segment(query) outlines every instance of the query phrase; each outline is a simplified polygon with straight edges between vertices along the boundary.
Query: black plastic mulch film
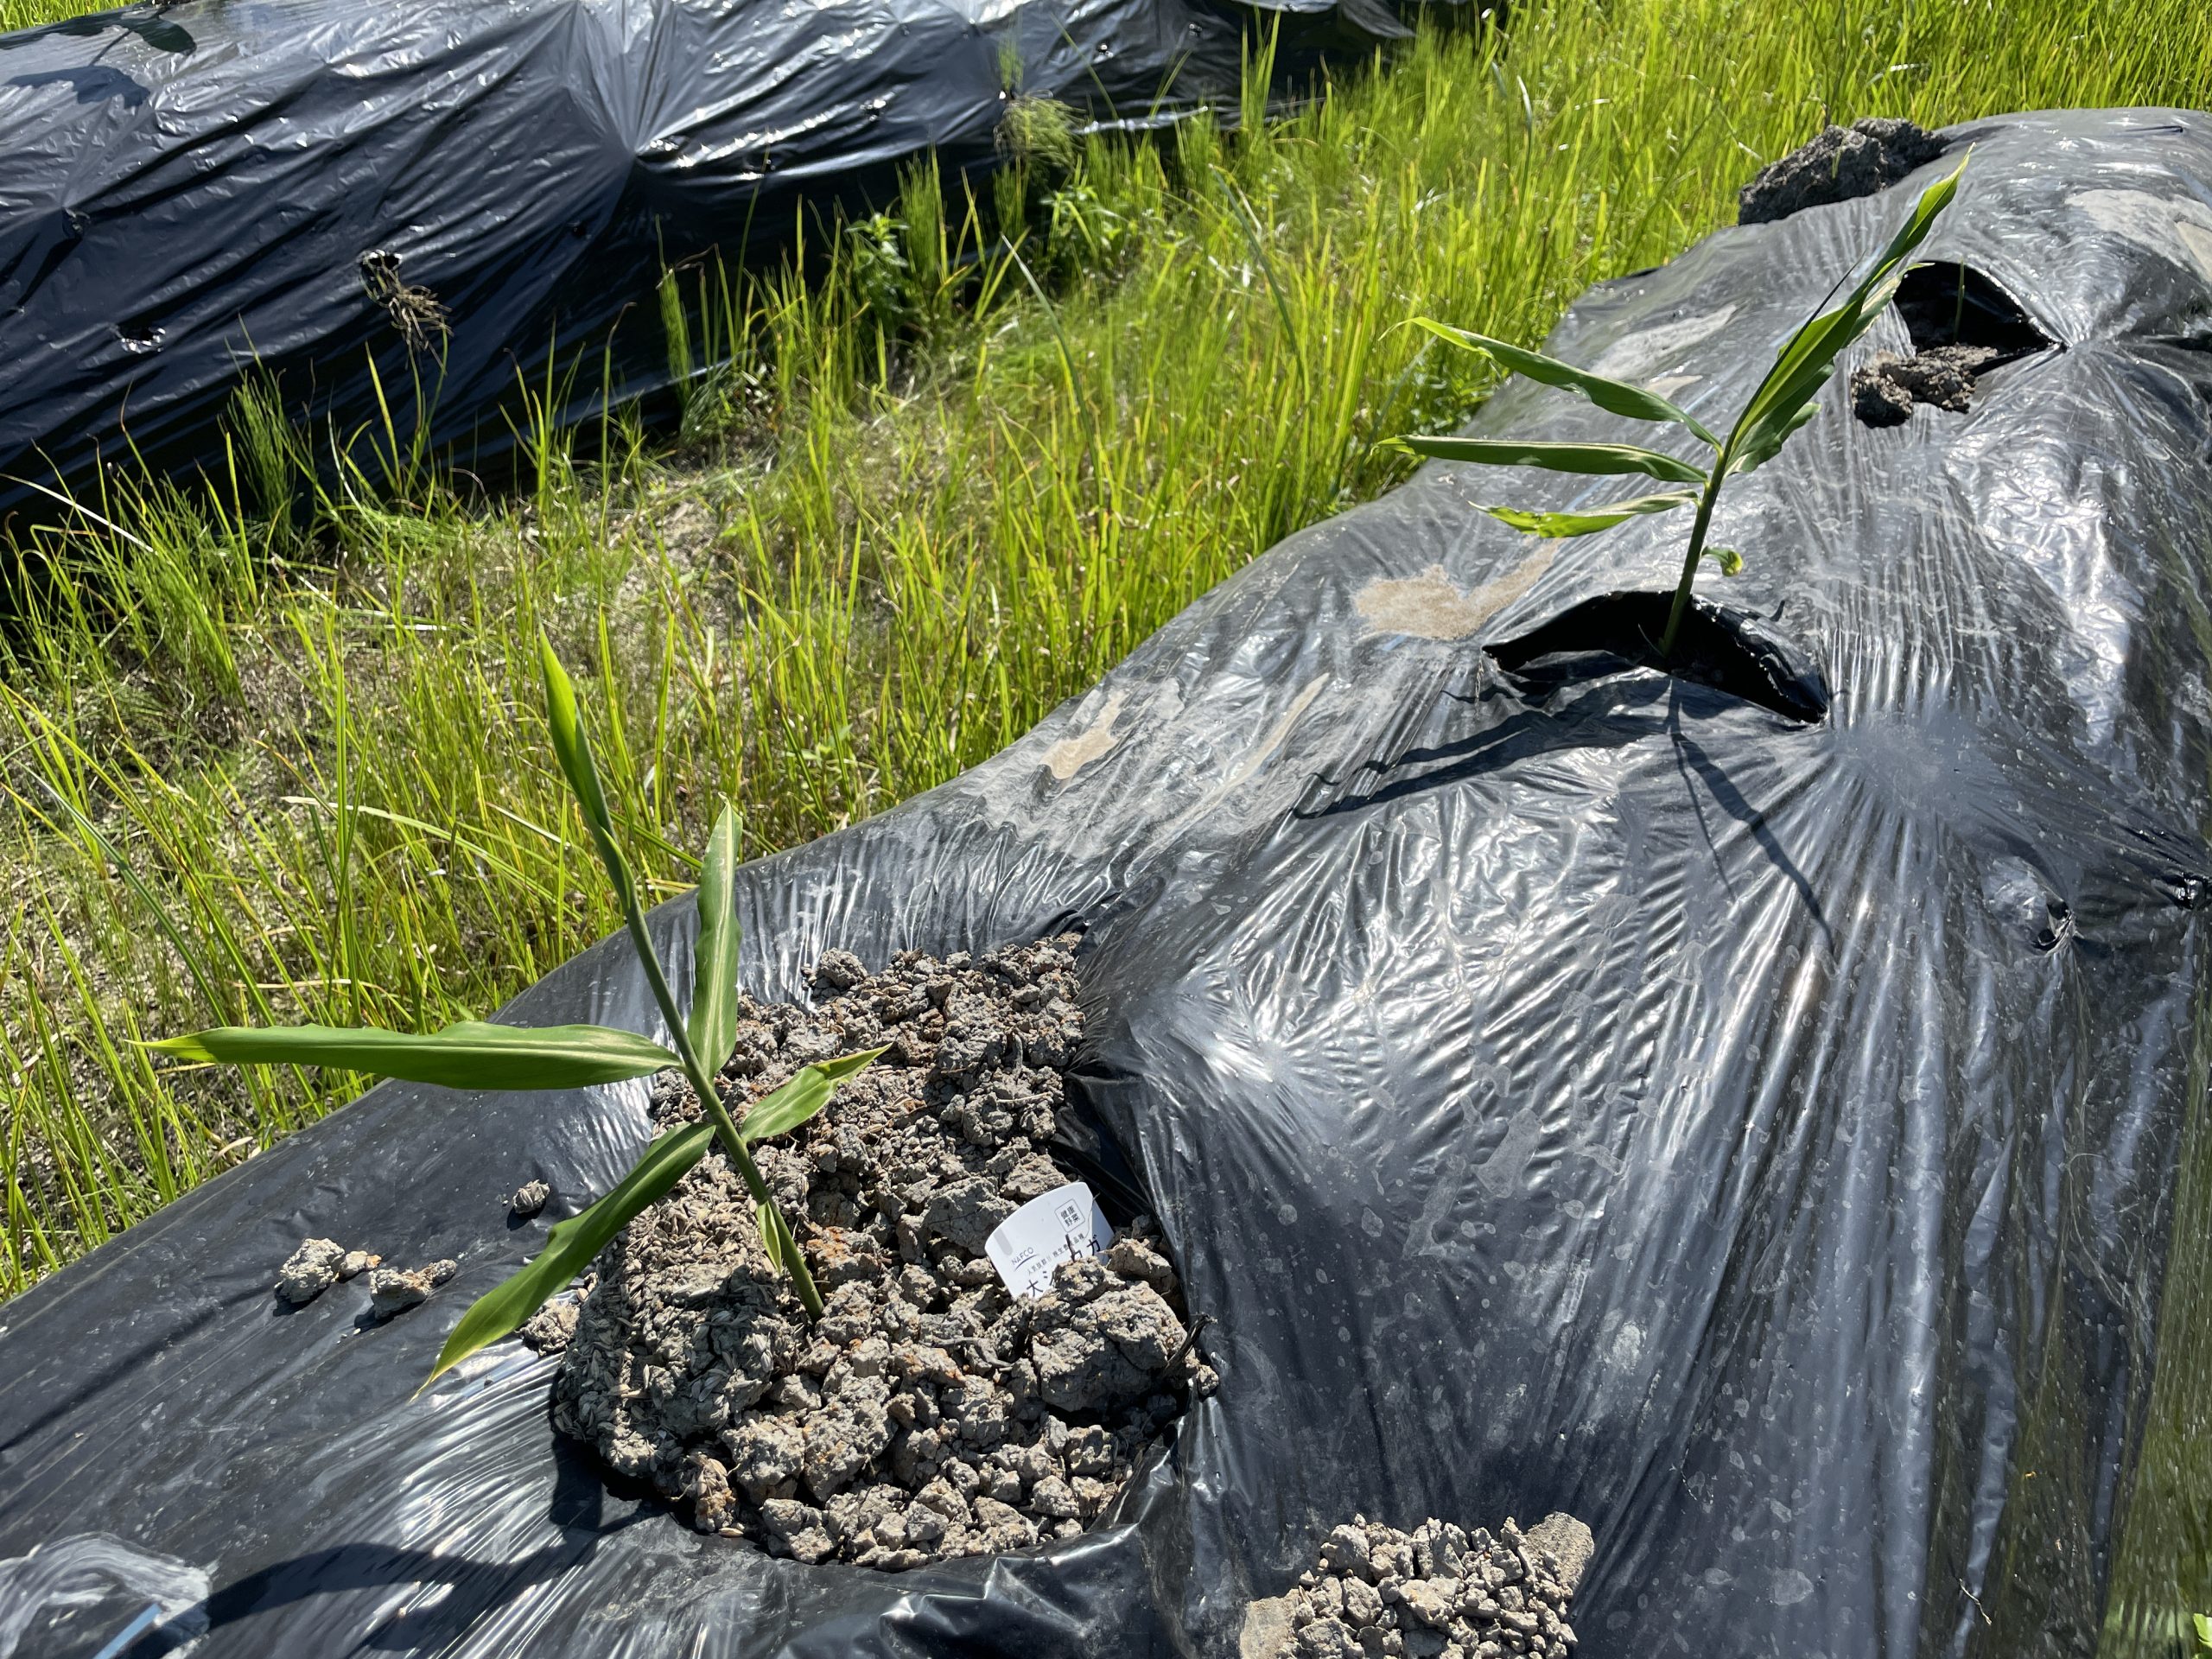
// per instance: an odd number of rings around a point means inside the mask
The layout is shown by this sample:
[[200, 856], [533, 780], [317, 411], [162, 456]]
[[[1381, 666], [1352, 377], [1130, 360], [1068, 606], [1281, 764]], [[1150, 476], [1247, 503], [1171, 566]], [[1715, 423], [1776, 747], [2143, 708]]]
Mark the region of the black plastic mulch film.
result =
[[222, 419], [248, 367], [277, 388], [288, 414], [365, 463], [414, 437], [427, 401], [429, 440], [467, 465], [501, 467], [550, 381], [556, 423], [581, 422], [670, 383], [669, 352], [654, 297], [662, 271], [714, 251], [741, 264], [771, 257], [842, 207], [890, 200], [899, 166], [934, 151], [945, 172], [989, 168], [1010, 89], [1073, 105], [1090, 122], [1142, 125], [1209, 100], [1235, 109], [1243, 59], [1273, 39], [1285, 75], [1303, 73], [1331, 47], [1357, 58], [1406, 31], [1379, 0], [389, 0], [334, 10], [323, 0], [208, 0], [106, 13], [0, 38], [0, 519], [54, 515], [53, 489], [96, 496], [102, 461], [227, 479]]
[[[549, 1362], [504, 1344], [410, 1402], [452, 1319], [528, 1254], [543, 1223], [510, 1230], [502, 1195], [542, 1174], [569, 1205], [609, 1185], [647, 1137], [642, 1084], [521, 1098], [384, 1085], [0, 1309], [0, 1647], [86, 1656], [152, 1601], [219, 1656], [1235, 1655], [1248, 1600], [1281, 1593], [1338, 1521], [1576, 1514], [1598, 1540], [1573, 1616], [1589, 1655], [2005, 1656], [2095, 1651], [2152, 1389], [2178, 1165], [2206, 1052], [2203, 824], [2212, 742], [2202, 570], [2212, 522], [2212, 118], [2124, 111], [2001, 118], [1946, 135], [1976, 156], [1927, 254], [2013, 302], [2050, 342], [1983, 374], [1970, 411], [1861, 428], [1840, 383], [1780, 459], [1729, 487], [1715, 533], [1748, 562], [1702, 625], [1747, 678], [1815, 702], [1796, 710], [1632, 667], [1599, 650], [1621, 607], [1597, 607], [1589, 639], [1487, 654], [1612, 593], [1669, 587], [1682, 526], [1644, 518], [1579, 543], [1523, 540], [1471, 505], [1595, 499], [1577, 480], [1432, 466], [1388, 498], [1297, 534], [1186, 610], [1103, 682], [989, 763], [893, 811], [741, 872], [747, 988], [789, 998], [823, 950], [979, 949], [1079, 925], [1090, 1032], [1067, 1133], [1113, 1150], [1162, 1220], [1222, 1379], [1102, 1529], [1042, 1553], [888, 1575], [778, 1561], [614, 1490], [548, 1423]], [[1560, 324], [1552, 349], [1726, 419], [1789, 330], [1901, 219], [1933, 168], [1880, 195], [1716, 233], [1666, 268], [1594, 289]], [[357, 1285], [287, 1315], [270, 1294], [276, 1266], [310, 1233], [463, 1264], [458, 1281], [416, 1313], [366, 1329]], [[516, 1001], [508, 1019], [656, 1025], [620, 938], [588, 950]], [[1476, 423], [1490, 435], [1626, 435], [1585, 403], [1516, 383]], [[1859, 350], [1910, 348], [1895, 315]], [[658, 918], [678, 963], [690, 909]]]

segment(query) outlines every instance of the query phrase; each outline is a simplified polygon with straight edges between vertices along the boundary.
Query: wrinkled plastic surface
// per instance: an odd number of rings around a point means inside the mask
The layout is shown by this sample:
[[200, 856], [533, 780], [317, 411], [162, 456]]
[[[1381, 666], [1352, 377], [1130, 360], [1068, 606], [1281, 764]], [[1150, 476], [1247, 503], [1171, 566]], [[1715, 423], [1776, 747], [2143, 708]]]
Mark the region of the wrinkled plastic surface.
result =
[[[543, 1175], [561, 1213], [611, 1182], [646, 1138], [644, 1086], [481, 1098], [388, 1085], [196, 1192], [0, 1310], [0, 1560], [95, 1533], [212, 1575], [206, 1654], [1230, 1656], [1249, 1598], [1280, 1594], [1337, 1521], [1575, 1513], [1597, 1533], [1574, 1617], [1588, 1655], [2035, 1656], [2093, 1652], [2155, 1368], [2178, 1144], [2205, 1081], [2206, 552], [2212, 540], [2212, 119], [2139, 111], [1993, 119], [1929, 253], [1984, 272], [2058, 343], [1984, 377], [1972, 412], [1861, 429], [1840, 385], [1780, 459], [1730, 487], [1715, 533], [1748, 562], [1725, 596], [1820, 671], [1831, 709], [1817, 724], [1605, 659], [1506, 677], [1482, 652], [1609, 590], [1669, 586], [1681, 526], [1645, 518], [1580, 543], [1524, 541], [1470, 505], [1596, 499], [1576, 481], [1431, 466], [1389, 498], [1298, 534], [1181, 614], [1096, 688], [987, 765], [885, 816], [741, 872], [748, 988], [791, 997], [823, 949], [981, 948], [1081, 924], [1090, 1033], [1071, 1135], [1103, 1135], [1161, 1216], [1223, 1380], [1105, 1529], [1042, 1554], [890, 1576], [772, 1560], [602, 1483], [547, 1422], [550, 1363], [505, 1344], [410, 1402], [462, 1306], [524, 1259], [545, 1224], [509, 1228], [504, 1195]], [[1554, 336], [1562, 355], [1660, 383], [1710, 422], [1726, 422], [1784, 334], [1906, 211], [1923, 175], [1888, 194], [1717, 234], [1667, 268], [1594, 290]], [[310, 1233], [463, 1267], [423, 1309], [367, 1329], [358, 1285], [287, 1313], [270, 1294], [277, 1263]], [[518, 1001], [508, 1018], [655, 1024], [620, 938], [589, 950]], [[1621, 424], [1545, 389], [1516, 385], [1485, 409], [1478, 431], [1611, 437]], [[677, 961], [690, 906], [658, 918]], [[1904, 347], [1892, 316], [1859, 349]]]
[[[101, 458], [228, 480], [220, 419], [249, 362], [273, 378], [292, 417], [352, 446], [368, 467], [391, 430], [410, 442], [427, 393], [431, 441], [486, 467], [510, 449], [526, 381], [563, 424], [666, 385], [671, 375], [654, 294], [664, 269], [715, 250], [738, 263], [788, 245], [802, 218], [817, 232], [833, 207], [890, 200], [897, 165], [936, 150], [945, 172], [989, 166], [1007, 85], [1070, 103], [1095, 122], [1144, 123], [1212, 99], [1235, 105], [1243, 56], [1279, 21], [1287, 70], [1332, 42], [1357, 53], [1404, 30], [1372, 0], [838, 0], [795, 5], [760, 0], [195, 0], [91, 16], [0, 39], [0, 517], [52, 507], [29, 483], [94, 487]], [[442, 351], [411, 348], [385, 302], [391, 257], [398, 283], [427, 289], [451, 315]]]

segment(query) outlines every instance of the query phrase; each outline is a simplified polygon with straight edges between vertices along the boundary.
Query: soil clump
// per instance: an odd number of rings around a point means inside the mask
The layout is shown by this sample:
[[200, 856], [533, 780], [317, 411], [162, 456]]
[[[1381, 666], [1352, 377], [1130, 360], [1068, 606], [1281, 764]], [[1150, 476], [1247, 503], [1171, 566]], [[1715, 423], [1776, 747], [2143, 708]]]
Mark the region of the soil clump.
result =
[[377, 1319], [387, 1319], [421, 1304], [437, 1288], [452, 1278], [458, 1270], [457, 1262], [445, 1258], [418, 1269], [378, 1268], [370, 1270], [368, 1281], [372, 1312]]
[[1805, 207], [1854, 200], [1892, 186], [1944, 152], [1944, 142], [1906, 119], [1866, 117], [1847, 128], [1831, 124], [1805, 145], [1766, 167], [1739, 191], [1738, 224], [1751, 225], [1779, 220]]
[[1431, 1518], [1408, 1533], [1357, 1517], [1330, 1533], [1316, 1563], [1284, 1599], [1255, 1605], [1246, 1630], [1267, 1634], [1243, 1644], [1249, 1659], [1567, 1659], [1577, 1642], [1565, 1611], [1593, 1549], [1590, 1529], [1571, 1516], [1555, 1513], [1525, 1533], [1509, 1517], [1496, 1535]]
[[[737, 1050], [720, 1080], [734, 1116], [810, 1062], [887, 1044], [889, 1051], [796, 1134], [755, 1147], [761, 1172], [794, 1224], [826, 1306], [813, 1325], [761, 1246], [753, 1202], [717, 1148], [603, 1252], [582, 1300], [550, 1303], [524, 1334], [535, 1347], [563, 1351], [554, 1393], [554, 1421], [621, 1475], [649, 1480], [703, 1529], [751, 1538], [777, 1554], [899, 1570], [957, 1555], [1015, 1550], [1078, 1534], [1106, 1513], [1141, 1458], [1215, 1378], [1196, 1351], [1176, 1277], [1147, 1217], [1120, 1230], [1105, 1255], [1064, 1262], [1044, 1294], [1015, 1301], [983, 1253], [988, 1235], [1022, 1204], [1076, 1179], [1048, 1150], [1081, 1029], [1070, 937], [975, 957], [903, 954], [881, 975], [834, 950], [815, 969], [811, 1006], [743, 1004]], [[652, 1116], [662, 1128], [697, 1118], [698, 1105], [679, 1075], [667, 1072], [655, 1084]]]
[[1955, 345], [1933, 347], [1906, 357], [1879, 351], [1851, 375], [1850, 386], [1853, 407], [1859, 421], [1872, 427], [1891, 427], [1910, 421], [1915, 404], [1924, 404], [1958, 414], [1968, 410], [1979, 372], [2005, 359], [2005, 353], [1988, 346]]
[[304, 1240], [282, 1266], [273, 1290], [279, 1298], [295, 1306], [305, 1306], [340, 1280], [349, 1280], [380, 1266], [383, 1257], [369, 1251], [347, 1249], [328, 1238], [313, 1237]]

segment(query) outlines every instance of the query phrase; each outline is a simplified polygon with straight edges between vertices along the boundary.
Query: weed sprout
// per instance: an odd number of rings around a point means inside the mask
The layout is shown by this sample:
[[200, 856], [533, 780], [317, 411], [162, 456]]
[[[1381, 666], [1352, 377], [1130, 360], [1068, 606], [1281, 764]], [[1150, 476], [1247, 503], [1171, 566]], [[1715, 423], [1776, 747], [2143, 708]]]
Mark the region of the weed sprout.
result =
[[1643, 474], [1682, 487], [1573, 512], [1536, 512], [1491, 505], [1482, 510], [1518, 530], [1541, 537], [1575, 537], [1610, 528], [1637, 516], [1695, 506], [1688, 548], [1658, 655], [1670, 661], [1700, 563], [1708, 556], [1731, 576], [1742, 568], [1738, 552], [1706, 544], [1712, 516], [1725, 480], [1770, 461], [1816, 411], [1818, 397], [1842, 352], [1865, 333], [1893, 298], [1910, 257], [1955, 194], [1966, 162], [1927, 190], [1904, 223], [1840, 304], [1815, 315], [1791, 335], [1725, 439], [1717, 436], [1687, 411], [1655, 391], [1600, 376], [1506, 342], [1421, 317], [1414, 324], [1453, 345], [1484, 353], [1510, 371], [1586, 397], [1601, 410], [1633, 419], [1679, 425], [1715, 453], [1709, 467], [1662, 452], [1626, 443], [1535, 442], [1410, 435], [1394, 441], [1408, 451], [1433, 458], [1499, 466], [1532, 466], [1577, 474]]
[[669, 1032], [672, 1047], [627, 1031], [588, 1025], [519, 1028], [466, 1020], [423, 1035], [365, 1027], [216, 1027], [146, 1045], [188, 1059], [217, 1063], [322, 1065], [456, 1089], [567, 1089], [681, 1068], [704, 1109], [705, 1121], [673, 1128], [654, 1140], [617, 1186], [580, 1214], [552, 1226], [545, 1248], [523, 1268], [471, 1306], [452, 1332], [424, 1385], [479, 1349], [514, 1332], [599, 1253], [622, 1227], [664, 1194], [719, 1140], [753, 1199], [760, 1233], [771, 1261], [787, 1275], [810, 1318], [819, 1318], [823, 1306], [795, 1237], [748, 1150], [751, 1143], [799, 1128], [823, 1109], [838, 1083], [864, 1068], [883, 1051], [871, 1050], [810, 1065], [750, 1108], [741, 1126], [729, 1116], [714, 1080], [736, 1045], [739, 929], [734, 915], [735, 813], [726, 806], [709, 838], [698, 887], [693, 1001], [688, 1019], [680, 1014], [652, 941], [632, 874], [614, 838], [613, 822], [569, 677], [542, 637], [541, 658], [554, 749], [617, 897], [629, 936]]

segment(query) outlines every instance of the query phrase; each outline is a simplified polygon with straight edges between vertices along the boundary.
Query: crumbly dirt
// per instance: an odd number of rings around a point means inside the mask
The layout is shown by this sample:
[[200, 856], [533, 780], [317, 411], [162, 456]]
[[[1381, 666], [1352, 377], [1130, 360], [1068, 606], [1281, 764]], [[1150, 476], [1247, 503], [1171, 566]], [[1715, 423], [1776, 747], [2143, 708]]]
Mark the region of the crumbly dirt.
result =
[[385, 1319], [423, 1303], [435, 1289], [451, 1279], [458, 1270], [457, 1262], [445, 1258], [418, 1269], [378, 1268], [370, 1270], [368, 1282], [372, 1315]]
[[1244, 1659], [1567, 1659], [1577, 1642], [1565, 1611], [1593, 1550], [1590, 1529], [1571, 1516], [1555, 1513], [1525, 1533], [1509, 1517], [1496, 1535], [1430, 1518], [1408, 1533], [1356, 1518], [1330, 1533], [1317, 1561], [1285, 1599], [1255, 1605], [1245, 1625]]
[[1738, 224], [1750, 225], [1779, 220], [1805, 207], [1854, 200], [1892, 186], [1944, 152], [1943, 142], [1909, 120], [1868, 117], [1847, 128], [1833, 124], [1798, 149], [1763, 168], [1739, 193]]
[[1908, 357], [1878, 352], [1853, 373], [1849, 385], [1856, 418], [1868, 426], [1890, 427], [1908, 422], [1916, 404], [1961, 414], [1968, 409], [1978, 374], [2003, 359], [2006, 354], [1992, 347], [1958, 345], [1933, 347]]
[[[889, 1051], [798, 1133], [757, 1149], [763, 1173], [796, 1226], [827, 1310], [813, 1326], [760, 1246], [753, 1207], [734, 1169], [716, 1149], [603, 1253], [581, 1305], [552, 1303], [525, 1334], [540, 1350], [564, 1349], [554, 1395], [555, 1421], [622, 1475], [649, 1480], [704, 1530], [748, 1537], [777, 1554], [899, 1570], [953, 1556], [1015, 1550], [1078, 1534], [1105, 1514], [1147, 1451], [1215, 1379], [1195, 1351], [1175, 1275], [1145, 1217], [1120, 1231], [1106, 1255], [1064, 1263], [1046, 1294], [1016, 1303], [982, 1252], [988, 1235], [1021, 1204], [1076, 1178], [1047, 1149], [1081, 1028], [1069, 938], [980, 957], [903, 954], [880, 976], [835, 950], [815, 970], [811, 1007], [744, 1003], [737, 1051], [721, 1078], [734, 1116], [809, 1062], [887, 1044]], [[672, 1072], [656, 1084], [653, 1117], [665, 1126], [698, 1116], [690, 1089]]]
[[550, 1186], [542, 1179], [535, 1179], [524, 1184], [513, 1193], [510, 1200], [511, 1213], [518, 1219], [532, 1218], [542, 1211], [550, 1197]]
[[349, 1280], [381, 1264], [381, 1256], [359, 1249], [349, 1250], [329, 1238], [314, 1237], [304, 1240], [282, 1266], [273, 1290], [279, 1298], [294, 1306], [305, 1306], [340, 1280]]
[[347, 1254], [344, 1247], [327, 1238], [314, 1237], [304, 1240], [281, 1267], [274, 1288], [276, 1296], [295, 1306], [306, 1305], [338, 1281], [340, 1266]]

